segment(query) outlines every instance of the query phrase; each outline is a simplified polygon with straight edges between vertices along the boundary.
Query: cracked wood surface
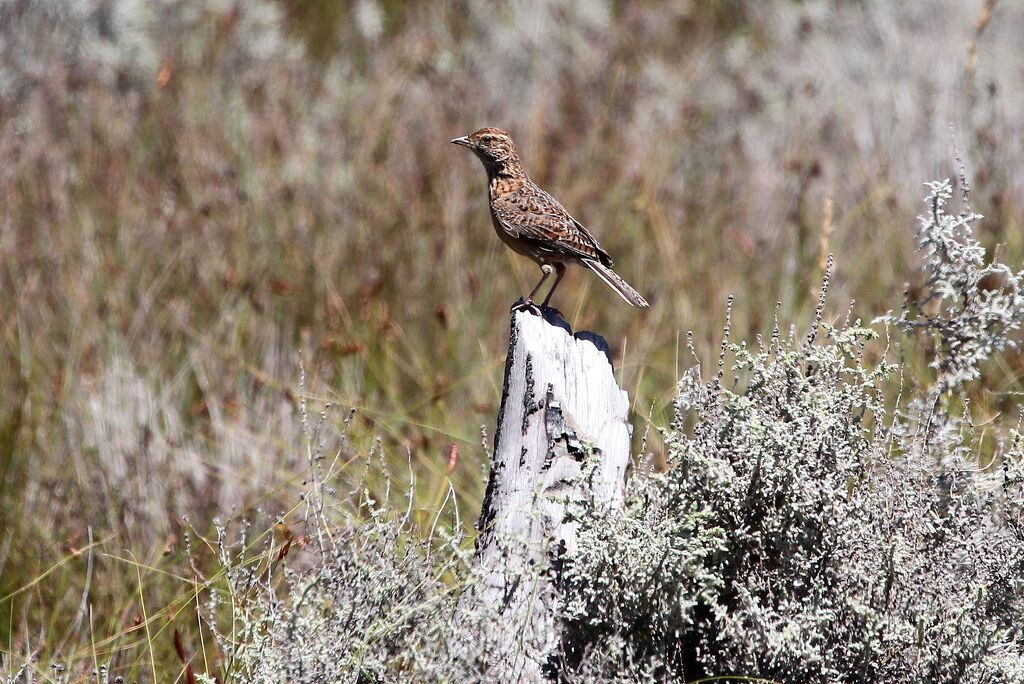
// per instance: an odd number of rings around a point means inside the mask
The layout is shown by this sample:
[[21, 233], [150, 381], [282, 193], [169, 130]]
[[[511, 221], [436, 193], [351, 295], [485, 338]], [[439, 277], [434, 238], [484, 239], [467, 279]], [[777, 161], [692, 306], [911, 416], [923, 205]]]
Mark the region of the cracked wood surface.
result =
[[513, 313], [491, 472], [479, 521], [476, 555], [481, 577], [475, 597], [498, 613], [496, 624], [526, 652], [510, 657], [507, 681], [540, 682], [557, 677], [560, 635], [557, 586], [560, 567], [571, 559], [576, 547], [576, 513], [586, 502], [622, 507], [631, 436], [628, 395], [616, 384], [606, 341], [590, 332], [572, 335], [567, 323], [551, 311], [544, 318], [525, 312]]

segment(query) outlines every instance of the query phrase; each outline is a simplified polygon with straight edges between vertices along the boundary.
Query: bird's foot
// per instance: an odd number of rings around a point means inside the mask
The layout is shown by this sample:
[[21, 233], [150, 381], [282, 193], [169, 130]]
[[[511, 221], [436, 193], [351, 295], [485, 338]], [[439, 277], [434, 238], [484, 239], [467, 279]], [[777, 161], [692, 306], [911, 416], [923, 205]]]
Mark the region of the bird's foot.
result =
[[538, 316], [543, 316], [543, 314], [540, 307], [535, 304], [532, 299], [525, 299], [521, 298], [515, 302], [510, 309], [510, 312], [525, 311]]

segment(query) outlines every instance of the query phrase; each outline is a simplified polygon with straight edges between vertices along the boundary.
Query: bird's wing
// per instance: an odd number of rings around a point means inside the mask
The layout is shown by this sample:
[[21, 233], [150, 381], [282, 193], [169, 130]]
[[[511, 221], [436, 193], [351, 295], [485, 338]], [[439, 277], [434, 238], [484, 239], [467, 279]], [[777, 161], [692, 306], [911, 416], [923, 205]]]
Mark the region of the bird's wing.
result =
[[598, 260], [606, 266], [611, 266], [613, 263], [610, 256], [600, 245], [596, 239], [583, 224], [570, 216], [576, 230], [582, 237], [585, 240], [591, 244], [596, 252]]
[[611, 265], [610, 257], [586, 228], [572, 217], [561, 204], [547, 193], [531, 183], [526, 183], [516, 188], [493, 198], [491, 204], [492, 212], [502, 228], [513, 237], [529, 241], [544, 249], [555, 251], [572, 257], [598, 260], [603, 263]]

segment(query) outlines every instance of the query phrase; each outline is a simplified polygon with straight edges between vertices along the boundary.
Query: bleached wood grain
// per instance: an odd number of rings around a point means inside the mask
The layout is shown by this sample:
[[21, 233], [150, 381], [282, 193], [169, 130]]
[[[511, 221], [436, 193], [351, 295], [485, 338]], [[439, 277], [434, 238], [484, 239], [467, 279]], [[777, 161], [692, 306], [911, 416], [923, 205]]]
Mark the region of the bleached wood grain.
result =
[[563, 319], [550, 312], [545, 318], [521, 311], [513, 316], [490, 478], [480, 518], [477, 557], [481, 578], [476, 597], [501, 617], [495, 624], [520, 644], [520, 653], [509, 662], [508, 681], [541, 682], [556, 667], [559, 632], [557, 583], [561, 566], [571, 560], [576, 548], [577, 514], [590, 500], [601, 506], [622, 506], [631, 434], [628, 394], [617, 386], [604, 339], [590, 333], [571, 334]]

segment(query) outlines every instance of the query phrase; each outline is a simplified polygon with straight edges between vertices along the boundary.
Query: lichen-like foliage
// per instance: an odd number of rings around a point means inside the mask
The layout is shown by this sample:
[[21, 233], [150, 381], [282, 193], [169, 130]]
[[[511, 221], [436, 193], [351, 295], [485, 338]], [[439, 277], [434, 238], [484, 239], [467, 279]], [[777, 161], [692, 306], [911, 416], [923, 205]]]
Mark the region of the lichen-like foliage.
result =
[[821, 343], [774, 342], [763, 352], [736, 346], [736, 367], [749, 378], [742, 392], [727, 390], [717, 379], [701, 384], [692, 373], [680, 384], [676, 420], [665, 434], [671, 468], [662, 476], [634, 479], [626, 513], [610, 512], [586, 519], [580, 541], [583, 552], [575, 568], [571, 612], [580, 667], [597, 679], [638, 662], [657, 665], [655, 681], [687, 681], [710, 675], [739, 674], [789, 682], [1019, 681], [1024, 674], [1021, 591], [1024, 587], [1020, 473], [1008, 468], [985, 474], [966, 462], [936, 478], [930, 463], [886, 456], [892, 433], [880, 428], [885, 415], [875, 388], [888, 367], [866, 368], [860, 355], [860, 342], [874, 333], [861, 327], [826, 328]]
[[1024, 322], [1024, 271], [1015, 272], [1007, 265], [994, 260], [986, 264], [986, 251], [972, 234], [971, 226], [983, 217], [969, 208], [965, 192], [963, 210], [955, 215], [947, 214], [946, 207], [952, 196], [952, 186], [948, 180], [929, 182], [928, 213], [919, 217], [919, 244], [924, 263], [925, 282], [916, 301], [909, 301], [899, 316], [889, 315], [880, 319], [898, 325], [909, 332], [921, 332], [935, 336], [935, 351], [931, 365], [938, 373], [935, 389], [940, 392], [954, 389], [969, 381], [979, 379], [979, 365], [996, 353], [1019, 344], [1012, 335]]
[[[396, 482], [377, 446], [368, 453], [365, 466], [347, 491], [338, 489], [337, 464], [348, 444], [347, 431], [354, 409], [345, 423], [341, 450], [329, 459], [323, 432], [327, 411], [321, 412], [319, 422], [312, 421], [304, 399], [300, 399], [301, 422], [306, 438], [309, 476], [304, 488], [301, 521], [285, 515], [272, 533], [251, 541], [250, 523], [243, 521], [237, 529], [218, 522], [216, 544], [220, 572], [207, 580], [206, 603], [200, 615], [204, 626], [214, 637], [222, 658], [222, 681], [270, 684], [283, 681], [312, 684], [459, 681], [497, 682], [518, 655], [535, 647], [522, 638], [524, 624], [512, 624], [476, 599], [475, 590], [479, 580], [471, 546], [465, 542], [453, 488], [430, 517], [429, 533], [416, 523], [416, 479], [410, 460], [408, 488], [395, 506], [392, 490]], [[214, 684], [210, 673], [196, 674], [197, 681]], [[538, 581], [544, 570], [539, 568], [527, 581]], [[373, 478], [384, 483], [374, 489], [369, 482]]]
[[[755, 350], [735, 344], [732, 370], [703, 383], [696, 369], [680, 381], [674, 421], [664, 434], [669, 466], [666, 474], [632, 480], [626, 511], [599, 511], [582, 519], [581, 553], [566, 585], [570, 628], [564, 656], [566, 668], [595, 681], [632, 672], [635, 680], [683, 682], [710, 676], [741, 675], [790, 682], [1024, 682], [1024, 482], [1019, 431], [1011, 430], [1000, 456], [1002, 466], [981, 470], [967, 445], [971, 438], [969, 422], [943, 414], [925, 431], [920, 401], [887, 409], [880, 388], [897, 367], [865, 362], [864, 344], [878, 334], [856, 322], [836, 327], [816, 323], [808, 338], [776, 334]], [[977, 364], [1015, 342], [1006, 336], [1020, 325], [1019, 275], [1001, 265], [983, 266], [984, 252], [969, 234], [973, 213], [950, 219], [941, 210], [950, 193], [948, 183], [932, 184], [931, 215], [922, 219], [922, 242], [932, 295], [945, 302], [936, 314], [900, 317], [909, 331], [924, 329], [940, 335], [936, 387], [924, 390], [932, 397], [978, 375]], [[978, 287], [985, 275], [998, 272], [1006, 279], [999, 293]]]
[[230, 603], [233, 639], [222, 624], [217, 636], [234, 682], [379, 682], [410, 681], [426, 673], [469, 670], [474, 663], [460, 661], [458, 629], [471, 626], [471, 621], [460, 616], [457, 600], [464, 585], [443, 582], [444, 574], [462, 571], [463, 554], [444, 548], [433, 550], [444, 554], [439, 562], [429, 561], [427, 544], [413, 540], [400, 523], [374, 515], [359, 524], [331, 526], [330, 539], [315, 561], [284, 572], [283, 582], [259, 565], [226, 561], [230, 591], [212, 595], [208, 623], [215, 625], [216, 604]]
[[[1019, 427], [999, 432], [995, 460], [981, 468], [972, 446], [978, 435], [967, 416], [928, 412], [933, 398], [976, 377], [979, 362], [1010, 345], [1020, 320], [1019, 275], [1000, 265], [987, 266], [968, 229], [972, 216], [950, 219], [941, 212], [950, 186], [932, 184], [932, 214], [922, 220], [925, 270], [937, 303], [928, 312], [889, 317], [908, 331], [938, 334], [935, 384], [892, 396], [902, 369], [877, 355], [879, 331], [850, 318], [834, 326], [822, 322], [828, 276], [808, 335], [774, 333], [753, 345], [728, 343], [728, 327], [717, 372], [703, 380], [698, 366], [680, 380], [671, 424], [662, 431], [668, 468], [632, 477], [623, 511], [590, 505], [570, 512], [580, 523], [577, 554], [556, 569], [539, 567], [522, 582], [554, 582], [560, 592], [563, 630], [559, 654], [542, 654], [552, 676], [571, 682], [685, 682], [728, 675], [782, 682], [1024, 682], [1024, 440]], [[424, 541], [405, 524], [409, 515], [379, 507], [364, 490], [346, 523], [330, 523], [316, 510], [324, 495], [315, 489], [307, 501], [310, 551], [298, 562], [272, 547], [261, 564], [222, 553], [228, 589], [211, 594], [206, 622], [215, 632], [230, 679], [257, 682], [501, 681], [518, 653], [535, 647], [522, 641], [522, 625], [503, 625], [501, 615], [473, 600], [474, 569], [471, 552], [455, 538]], [[999, 293], [979, 286], [987, 273], [1005, 276]]]

